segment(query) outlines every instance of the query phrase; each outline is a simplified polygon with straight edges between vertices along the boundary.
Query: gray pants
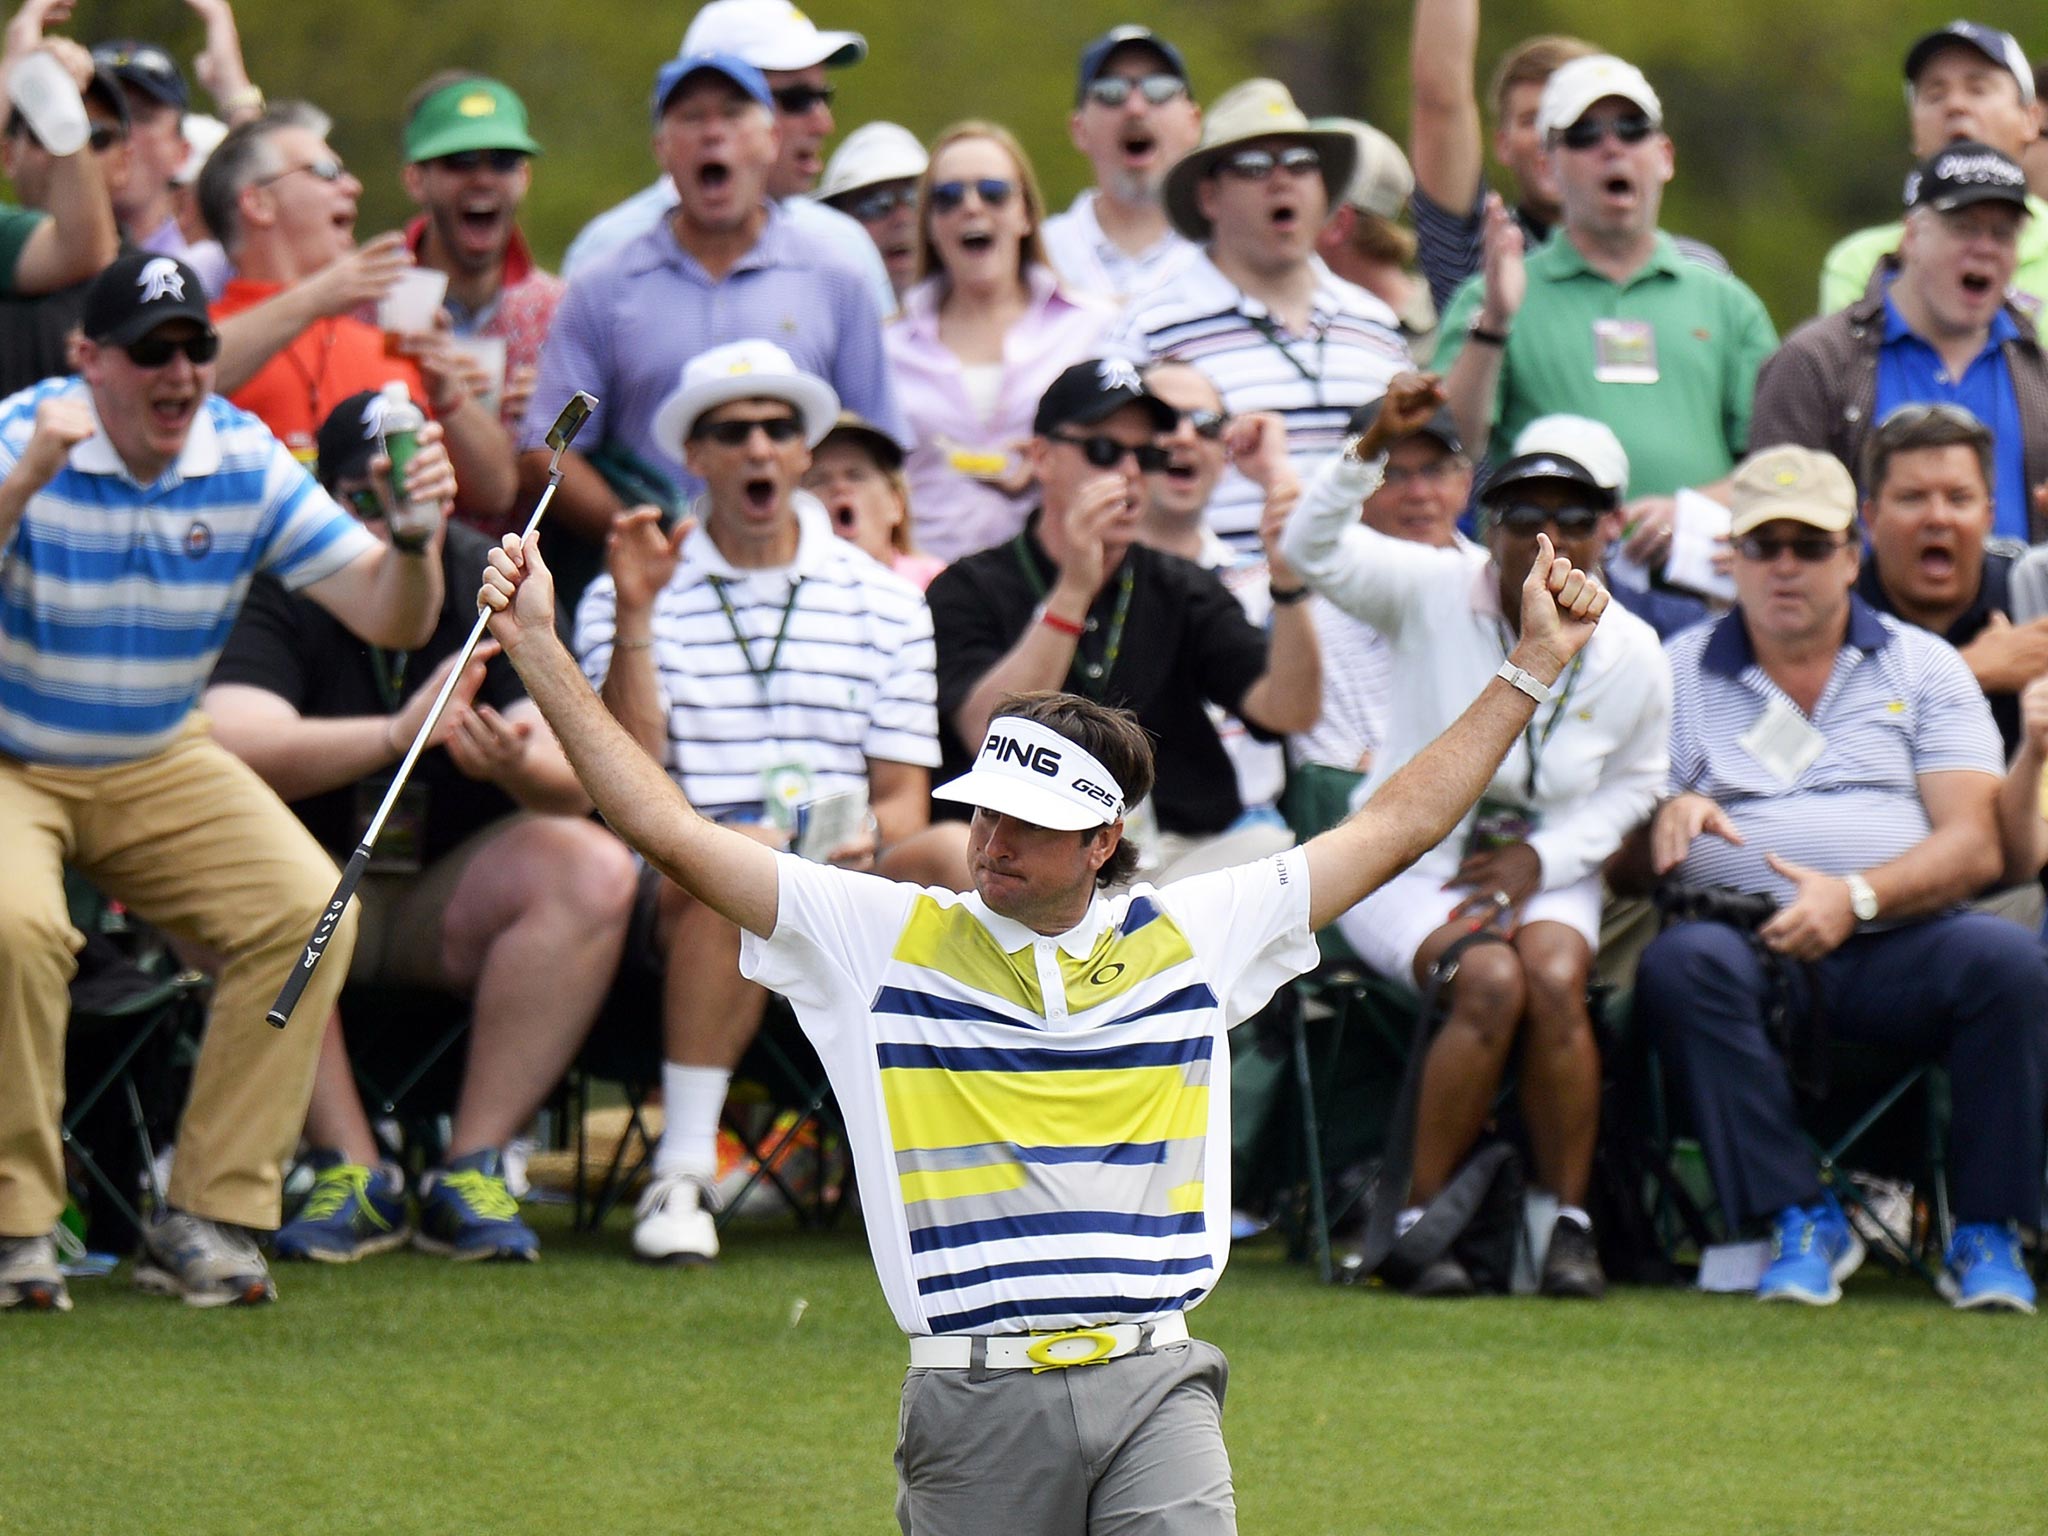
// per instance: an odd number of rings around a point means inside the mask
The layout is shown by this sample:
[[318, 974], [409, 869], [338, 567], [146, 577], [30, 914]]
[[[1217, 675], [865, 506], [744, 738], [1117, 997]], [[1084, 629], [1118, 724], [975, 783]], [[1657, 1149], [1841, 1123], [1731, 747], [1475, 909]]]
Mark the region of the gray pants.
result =
[[1094, 1365], [1042, 1371], [1013, 1370], [974, 1375], [968, 1370], [911, 1368], [903, 1388], [895, 1462], [898, 1473], [897, 1519], [906, 1536], [1186, 1536], [1234, 1536], [1236, 1529], [1231, 1473], [1219, 1423], [1229, 1367], [1219, 1348], [1195, 1340]]

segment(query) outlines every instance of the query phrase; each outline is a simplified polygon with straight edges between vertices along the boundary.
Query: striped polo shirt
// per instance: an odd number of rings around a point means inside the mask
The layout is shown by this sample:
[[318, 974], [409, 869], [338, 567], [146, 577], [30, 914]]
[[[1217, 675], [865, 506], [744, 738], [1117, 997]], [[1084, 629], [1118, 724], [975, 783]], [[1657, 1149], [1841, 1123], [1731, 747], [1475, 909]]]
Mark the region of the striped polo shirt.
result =
[[[1242, 292], [1205, 253], [1174, 277], [1134, 299], [1110, 337], [1110, 349], [1141, 364], [1170, 359], [1195, 365], [1212, 381], [1232, 415], [1271, 410], [1284, 418], [1293, 465], [1305, 483], [1317, 463], [1343, 445], [1352, 411], [1381, 396], [1395, 373], [1414, 367], [1392, 310], [1374, 295], [1333, 275], [1319, 259], [1311, 259], [1317, 280], [1307, 330], [1289, 335], [1260, 301]], [[1233, 466], [1225, 471], [1208, 507], [1209, 526], [1237, 547], [1255, 546], [1264, 493]]]
[[992, 912], [979, 897], [895, 883], [779, 855], [777, 924], [771, 937], [743, 936], [741, 972], [788, 997], [826, 1067], [847, 1125], [877, 1271], [897, 1323], [909, 1334], [1022, 1332], [1140, 1321], [1194, 1306], [1212, 1289], [1228, 1258], [1230, 1191], [1228, 1029], [1257, 1011], [1278, 987], [1315, 964], [1305, 854], [1297, 849], [1261, 862], [1095, 900], [1070, 932], [1048, 937]]
[[[685, 542], [675, 574], [655, 602], [653, 661], [669, 719], [666, 766], [694, 806], [713, 816], [760, 811], [765, 771], [792, 763], [808, 770], [813, 796], [866, 787], [869, 758], [933, 768], [938, 762], [932, 619], [921, 592], [833, 532], [823, 505], [801, 490], [795, 494], [800, 539], [794, 564], [777, 569], [737, 568], [727, 562], [701, 523]], [[601, 688], [612, 663], [616, 605], [615, 586], [608, 574], [594, 581], [578, 605], [575, 649], [592, 686]]]
[[[1804, 716], [1758, 665], [1740, 610], [1675, 636], [1666, 647], [1675, 682], [1668, 791], [1702, 793], [1721, 805], [1746, 839], [1740, 847], [1708, 834], [1695, 839], [1679, 878], [1790, 899], [1794, 888], [1764, 863], [1765, 853], [1836, 876], [1860, 871], [1897, 857], [1927, 837], [1931, 828], [1918, 785], [1918, 775], [1956, 770], [2002, 775], [2001, 744], [1983, 693], [1955, 649], [1930, 633], [1883, 616], [1852, 595], [1847, 635], [1813, 715]], [[1771, 711], [1790, 712], [1822, 737], [1819, 754], [1787, 783], [1791, 762], [1757, 746], [1751, 734]]]
[[[263, 569], [294, 591], [325, 578], [376, 546], [374, 538], [330, 499], [257, 418], [212, 395], [195, 417], [177, 460], [148, 486], [133, 479], [103, 431], [73, 447], [65, 466], [30, 502], [0, 554], [0, 752], [25, 761], [87, 766], [132, 761], [167, 747], [196, 701], [226, 640], [254, 573]], [[32, 434], [36, 409], [43, 400], [70, 396], [92, 406], [87, 385], [77, 377], [47, 380], [0, 401], [0, 478], [13, 471]]]

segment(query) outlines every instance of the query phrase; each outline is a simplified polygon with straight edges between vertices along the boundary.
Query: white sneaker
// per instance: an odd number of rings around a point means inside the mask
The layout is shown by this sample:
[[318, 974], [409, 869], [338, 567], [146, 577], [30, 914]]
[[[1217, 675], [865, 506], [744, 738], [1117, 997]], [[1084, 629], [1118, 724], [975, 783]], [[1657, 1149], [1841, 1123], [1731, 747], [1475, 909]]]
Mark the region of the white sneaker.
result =
[[695, 1173], [656, 1175], [638, 1203], [632, 1245], [636, 1257], [649, 1262], [685, 1265], [708, 1264], [716, 1259], [720, 1247], [713, 1213], [718, 1209], [715, 1191]]

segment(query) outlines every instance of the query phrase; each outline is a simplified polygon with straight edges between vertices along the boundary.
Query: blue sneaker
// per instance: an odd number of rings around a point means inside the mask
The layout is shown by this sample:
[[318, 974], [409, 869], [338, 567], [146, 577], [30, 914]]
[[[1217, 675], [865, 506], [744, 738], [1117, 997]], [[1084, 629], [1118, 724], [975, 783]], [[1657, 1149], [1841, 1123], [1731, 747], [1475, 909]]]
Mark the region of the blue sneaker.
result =
[[1973, 1223], [1959, 1226], [1947, 1253], [1945, 1264], [1956, 1285], [1952, 1304], [1959, 1309], [2007, 1310], [2031, 1314], [2036, 1311], [2036, 1288], [2025, 1267], [2016, 1233], [2007, 1224]]
[[340, 1151], [313, 1152], [307, 1163], [317, 1171], [313, 1189], [294, 1219], [273, 1235], [272, 1255], [279, 1260], [309, 1260], [332, 1263], [349, 1263], [402, 1246], [410, 1234], [402, 1173], [388, 1166], [375, 1170], [348, 1162]]
[[538, 1236], [521, 1220], [517, 1200], [508, 1192], [496, 1148], [487, 1148], [452, 1161], [422, 1181], [420, 1224], [413, 1243], [422, 1250], [462, 1260], [538, 1260]]
[[1792, 1301], [1814, 1306], [1831, 1305], [1841, 1298], [1841, 1283], [1862, 1264], [1866, 1246], [1847, 1221], [1838, 1203], [1830, 1196], [1819, 1203], [1806, 1208], [1786, 1207], [1774, 1220], [1772, 1260], [1757, 1285], [1756, 1296], [1759, 1301]]

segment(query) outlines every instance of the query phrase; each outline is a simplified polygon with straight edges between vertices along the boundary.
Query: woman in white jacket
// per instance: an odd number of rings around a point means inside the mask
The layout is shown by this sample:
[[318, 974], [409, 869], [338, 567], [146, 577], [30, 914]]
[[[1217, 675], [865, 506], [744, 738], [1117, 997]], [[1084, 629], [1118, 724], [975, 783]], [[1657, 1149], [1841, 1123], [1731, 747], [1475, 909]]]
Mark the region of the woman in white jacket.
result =
[[[1410, 1189], [1395, 1232], [1404, 1231], [1452, 1177], [1485, 1124], [1515, 1041], [1521, 1039], [1520, 1096], [1533, 1154], [1533, 1183], [1560, 1202], [1541, 1277], [1546, 1294], [1598, 1297], [1605, 1287], [1584, 1205], [1597, 1129], [1599, 1061], [1586, 1006], [1586, 987], [1600, 930], [1602, 864], [1652, 809], [1666, 774], [1671, 677], [1654, 631], [1616, 605], [1582, 655], [1549, 692], [1530, 725], [1477, 807], [1449, 838], [1338, 921], [1344, 937], [1375, 971], [1419, 984], [1455, 938], [1497, 920], [1511, 940], [1465, 950], [1423, 1070]], [[1317, 472], [1292, 518], [1281, 547], [1309, 586], [1384, 635], [1395, 656], [1388, 736], [1360, 793], [1366, 797], [1445, 727], [1506, 663], [1520, 614], [1514, 598], [1543, 531], [1578, 567], [1595, 571], [1619, 524], [1626, 456], [1604, 425], [1571, 416], [1531, 422], [1485, 491], [1486, 545], [1440, 549], [1385, 537], [1359, 522], [1359, 505], [1377, 487], [1386, 446], [1424, 424], [1443, 402], [1436, 380], [1407, 374], [1393, 381], [1372, 425]], [[1466, 1294], [1473, 1282], [1449, 1253], [1411, 1282], [1414, 1294]]]

